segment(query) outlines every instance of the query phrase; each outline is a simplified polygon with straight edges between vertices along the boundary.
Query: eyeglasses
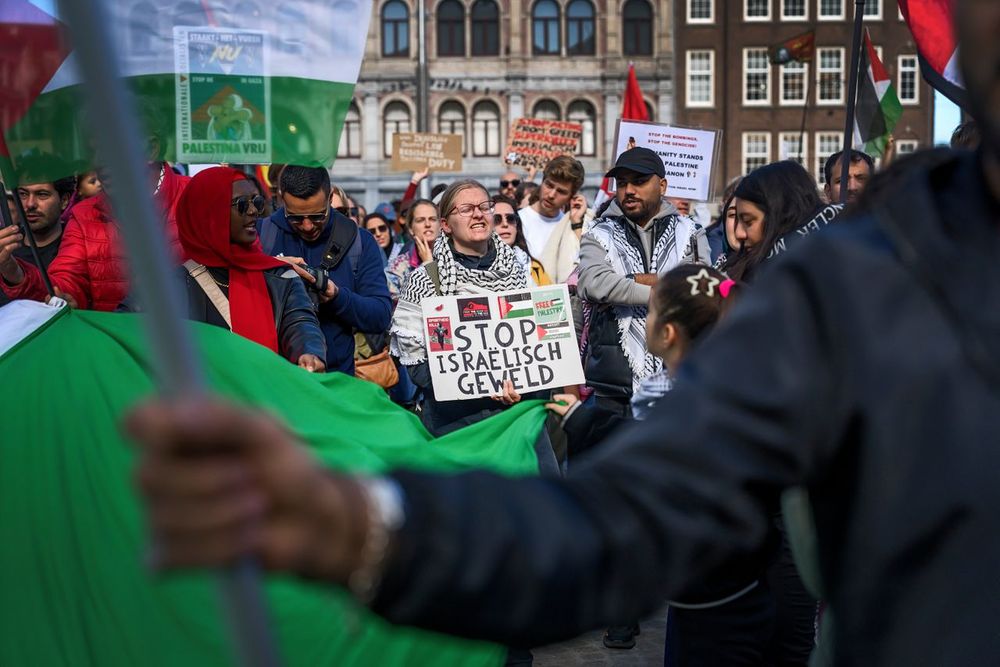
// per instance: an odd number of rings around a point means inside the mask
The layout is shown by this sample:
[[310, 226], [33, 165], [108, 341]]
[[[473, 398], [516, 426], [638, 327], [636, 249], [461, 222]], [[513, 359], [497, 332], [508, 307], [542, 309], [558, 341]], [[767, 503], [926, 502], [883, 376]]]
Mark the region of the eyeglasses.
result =
[[322, 213], [300, 214], [290, 214], [286, 213], [286, 220], [291, 224], [301, 224], [304, 220], [309, 219], [314, 224], [325, 222], [329, 214], [328, 210]]
[[488, 200], [477, 204], [467, 203], [454, 207], [449, 215], [452, 213], [457, 213], [460, 217], [467, 218], [473, 215], [473, 211], [477, 209], [484, 213], [488, 214], [493, 212], [494, 208], [493, 202]]
[[493, 214], [493, 225], [500, 225], [505, 219], [508, 224], [515, 225], [518, 223], [518, 215], [511, 213], [506, 214]]
[[374, 227], [369, 228], [370, 232], [382, 234], [388, 232], [388, 227], [385, 225], [379, 225]]
[[335, 210], [345, 216], [350, 217], [357, 217], [359, 213], [359, 209], [356, 207], [352, 207], [343, 206], [339, 207], [336, 207]]
[[509, 186], [516, 188], [522, 183], [519, 179], [514, 179], [512, 180], [500, 180], [499, 182], [501, 188], [506, 188]]
[[239, 215], [246, 215], [251, 205], [257, 213], [264, 211], [264, 204], [265, 200], [263, 196], [259, 195], [246, 195], [232, 199], [231, 206], [235, 207]]

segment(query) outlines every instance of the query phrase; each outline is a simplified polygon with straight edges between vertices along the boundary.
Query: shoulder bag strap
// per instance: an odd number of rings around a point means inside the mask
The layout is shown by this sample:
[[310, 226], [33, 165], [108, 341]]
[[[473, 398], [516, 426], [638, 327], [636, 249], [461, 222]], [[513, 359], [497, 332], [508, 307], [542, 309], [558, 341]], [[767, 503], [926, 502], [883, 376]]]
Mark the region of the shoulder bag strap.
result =
[[232, 331], [232, 325], [229, 301], [220, 288], [213, 279], [205, 266], [192, 260], [189, 260], [184, 263], [184, 267], [196, 281], [223, 318]]

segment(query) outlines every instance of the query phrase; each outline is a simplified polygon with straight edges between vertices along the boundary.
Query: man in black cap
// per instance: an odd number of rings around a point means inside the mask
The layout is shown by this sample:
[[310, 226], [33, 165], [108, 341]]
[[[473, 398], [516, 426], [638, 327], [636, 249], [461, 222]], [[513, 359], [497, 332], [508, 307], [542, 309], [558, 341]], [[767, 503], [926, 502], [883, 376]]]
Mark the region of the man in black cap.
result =
[[633, 391], [643, 379], [659, 370], [661, 361], [647, 352], [645, 342], [645, 317], [651, 289], [658, 276], [681, 264], [710, 256], [706, 238], [699, 235], [695, 243], [696, 228], [688, 218], [680, 216], [675, 207], [664, 198], [667, 184], [663, 162], [658, 154], [646, 147], [636, 147], [623, 152], [606, 176], [615, 178], [617, 184], [616, 199], [581, 240], [578, 293], [591, 309], [590, 325], [585, 373], [588, 385], [595, 389], [597, 402], [627, 416]]

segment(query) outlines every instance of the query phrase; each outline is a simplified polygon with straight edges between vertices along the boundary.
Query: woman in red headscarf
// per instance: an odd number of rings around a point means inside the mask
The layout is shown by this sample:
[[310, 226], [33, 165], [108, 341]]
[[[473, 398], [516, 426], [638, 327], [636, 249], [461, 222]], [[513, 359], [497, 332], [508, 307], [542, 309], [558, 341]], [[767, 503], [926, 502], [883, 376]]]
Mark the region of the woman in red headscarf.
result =
[[316, 372], [325, 370], [326, 344], [310, 298], [297, 275], [288, 271], [288, 264], [264, 254], [257, 239], [256, 218], [263, 209], [263, 198], [254, 184], [240, 171], [226, 167], [214, 167], [198, 173], [191, 181], [180, 200], [177, 215], [179, 238], [184, 252], [189, 315], [191, 319], [229, 328], [234, 332], [267, 347], [307, 370]]

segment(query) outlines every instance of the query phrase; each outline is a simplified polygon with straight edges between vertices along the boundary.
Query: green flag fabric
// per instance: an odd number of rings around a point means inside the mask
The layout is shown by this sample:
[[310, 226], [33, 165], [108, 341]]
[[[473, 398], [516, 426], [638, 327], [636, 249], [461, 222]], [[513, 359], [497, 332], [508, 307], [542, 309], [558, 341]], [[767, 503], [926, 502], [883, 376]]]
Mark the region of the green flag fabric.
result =
[[[143, 567], [143, 550], [147, 544], [141, 506], [130, 481], [136, 452], [119, 433], [120, 420], [129, 407], [155, 390], [141, 316], [53, 308], [39, 303], [19, 301], [0, 308], [0, 374], [8, 391], [1, 410], [0, 462], [0, 665], [62, 666], [199, 666], [235, 664], [214, 576], [201, 572], [154, 576]], [[538, 473], [533, 444], [546, 416], [540, 401], [524, 402], [495, 417], [434, 440], [412, 414], [392, 404], [379, 387], [338, 373], [311, 375], [260, 346], [219, 328], [191, 323], [213, 391], [281, 416], [327, 466], [344, 470], [377, 472], [400, 466], [446, 471], [481, 465], [512, 476]], [[268, 608], [285, 663], [291, 666], [500, 665], [505, 656], [504, 648], [391, 625], [358, 605], [345, 591], [288, 577], [268, 576], [265, 585]]]

